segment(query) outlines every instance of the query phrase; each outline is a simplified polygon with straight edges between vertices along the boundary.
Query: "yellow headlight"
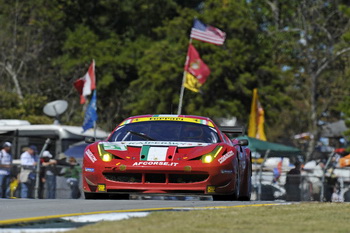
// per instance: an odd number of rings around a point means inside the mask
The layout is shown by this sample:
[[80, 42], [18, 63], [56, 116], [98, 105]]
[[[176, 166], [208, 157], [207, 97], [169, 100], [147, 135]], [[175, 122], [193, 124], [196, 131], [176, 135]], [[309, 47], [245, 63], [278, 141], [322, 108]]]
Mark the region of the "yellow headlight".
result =
[[111, 161], [113, 156], [111, 154], [107, 153], [106, 153], [102, 155], [102, 160], [106, 162], [107, 162]]
[[214, 159], [212, 155], [210, 154], [206, 154], [208, 155], [204, 155], [202, 159], [203, 163], [211, 163], [213, 160]]
[[109, 162], [113, 159], [113, 155], [111, 153], [107, 152], [104, 150], [102, 145], [98, 145], [98, 151], [101, 158], [104, 162]]
[[215, 159], [222, 149], [223, 147], [221, 146], [216, 147], [212, 152], [211, 152], [202, 156], [202, 162], [205, 163], [210, 163]]

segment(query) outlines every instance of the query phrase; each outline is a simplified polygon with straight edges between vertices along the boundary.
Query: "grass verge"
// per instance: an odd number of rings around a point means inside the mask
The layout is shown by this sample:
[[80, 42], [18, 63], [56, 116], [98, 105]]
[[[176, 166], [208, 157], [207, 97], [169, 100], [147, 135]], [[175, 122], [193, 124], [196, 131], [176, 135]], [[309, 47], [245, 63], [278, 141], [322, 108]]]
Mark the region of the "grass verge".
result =
[[237, 208], [182, 211], [170, 211], [154, 212], [146, 217], [140, 218], [134, 218], [125, 220], [100, 222], [96, 224], [83, 227], [67, 232], [74, 233], [88, 233], [92, 232], [105, 233], [113, 232], [132, 233], [136, 232], [169, 233], [178, 233], [189, 232], [193, 233], [220, 232], [220, 233], [229, 232], [249, 233], [254, 232], [260, 233], [269, 232], [287, 233], [292, 232], [315, 232], [319, 233], [340, 232], [350, 232], [349, 216], [350, 216], [350, 203], [299, 203], [301, 204], [286, 205], [238, 207]]

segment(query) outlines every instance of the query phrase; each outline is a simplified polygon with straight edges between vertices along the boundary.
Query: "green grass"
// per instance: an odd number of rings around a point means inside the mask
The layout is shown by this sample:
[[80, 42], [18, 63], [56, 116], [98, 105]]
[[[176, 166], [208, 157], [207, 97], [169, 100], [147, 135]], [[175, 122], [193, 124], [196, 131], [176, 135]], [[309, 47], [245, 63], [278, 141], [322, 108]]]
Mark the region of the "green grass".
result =
[[188, 232], [195, 233], [218, 232], [222, 233], [227, 232], [240, 232], [238, 233], [253, 232], [261, 233], [268, 232], [285, 233], [294, 232], [314, 232], [321, 233], [350, 232], [350, 203], [299, 203], [301, 204], [285, 205], [263, 206], [239, 207], [223, 209], [215, 209], [184, 211], [153, 212], [146, 217], [138, 218], [133, 218], [125, 220], [100, 222], [96, 224], [83, 227], [69, 232], [80, 233], [96, 233], [115, 232], [128, 233], [138, 232], [167, 233], [179, 233]]

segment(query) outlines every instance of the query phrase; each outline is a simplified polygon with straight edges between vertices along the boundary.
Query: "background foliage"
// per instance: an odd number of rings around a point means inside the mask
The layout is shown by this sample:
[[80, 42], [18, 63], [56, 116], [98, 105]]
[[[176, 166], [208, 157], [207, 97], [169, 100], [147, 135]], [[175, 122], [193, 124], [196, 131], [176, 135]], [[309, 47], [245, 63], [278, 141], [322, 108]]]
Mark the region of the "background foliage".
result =
[[192, 41], [202, 58], [211, 69], [211, 73], [200, 94], [185, 90], [183, 114], [204, 115], [212, 118], [221, 117], [237, 117], [239, 124], [247, 126], [253, 88], [258, 88], [260, 100], [265, 110], [267, 138], [271, 141], [291, 144], [294, 135], [304, 132], [311, 132], [317, 140], [320, 136], [320, 122], [326, 123], [345, 118], [349, 115], [349, 45], [350, 35], [349, 24], [350, 10], [348, 1], [300, 0], [296, 1], [276, 0], [267, 1], [263, 0], [201, 0], [184, 1], [180, 0], [106, 0], [96, 1], [68, 0], [50, 0], [12, 1], [0, 0], [0, 118], [26, 119], [34, 123], [46, 123], [54, 121], [43, 114], [42, 109], [47, 102], [59, 99], [67, 100], [70, 108], [61, 118], [63, 124], [82, 125], [84, 106], [79, 104], [79, 96], [73, 86], [74, 81], [85, 74], [92, 59], [96, 60], [96, 75], [97, 79], [99, 126], [108, 131], [113, 129], [116, 123], [128, 116], [140, 114], [168, 114], [177, 112], [184, 65], [192, 22], [195, 17], [226, 32], [227, 38], [224, 46], [217, 46], [197, 41]]

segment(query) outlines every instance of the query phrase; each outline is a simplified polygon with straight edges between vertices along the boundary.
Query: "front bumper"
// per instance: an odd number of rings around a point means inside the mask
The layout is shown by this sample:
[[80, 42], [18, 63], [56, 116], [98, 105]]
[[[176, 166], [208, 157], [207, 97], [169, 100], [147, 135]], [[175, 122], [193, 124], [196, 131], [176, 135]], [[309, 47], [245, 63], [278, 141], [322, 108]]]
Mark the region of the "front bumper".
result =
[[200, 161], [187, 161], [186, 163], [182, 163], [162, 165], [150, 163], [146, 164], [141, 162], [126, 164], [111, 162], [107, 163], [103, 162], [90, 163], [84, 164], [83, 171], [83, 188], [84, 192], [96, 193], [100, 192], [113, 194], [130, 193], [165, 193], [198, 194], [206, 194], [210, 195], [219, 194], [232, 194], [236, 188], [235, 171], [231, 162], [225, 165], [218, 164], [204, 164]]

